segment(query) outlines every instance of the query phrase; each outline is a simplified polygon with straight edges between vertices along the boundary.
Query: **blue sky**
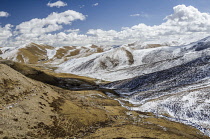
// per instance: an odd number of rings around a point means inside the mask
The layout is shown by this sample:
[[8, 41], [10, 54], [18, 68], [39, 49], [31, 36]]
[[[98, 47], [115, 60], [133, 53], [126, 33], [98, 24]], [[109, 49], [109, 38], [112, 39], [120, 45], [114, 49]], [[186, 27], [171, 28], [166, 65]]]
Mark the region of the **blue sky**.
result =
[[[65, 30], [74, 29], [79, 29], [78, 34], [86, 35], [91, 30], [95, 30], [99, 29], [103, 31], [107, 31], [111, 30], [118, 32], [122, 31], [122, 27], [127, 27], [131, 28], [142, 23], [150, 27], [156, 25], [158, 26], [165, 22], [164, 18], [174, 13], [174, 9], [173, 8], [179, 5], [184, 5], [187, 7], [192, 6], [197, 9], [198, 9], [200, 13], [210, 13], [210, 7], [209, 9], [210, 1], [208, 0], [62, 0], [62, 2], [66, 4], [66, 6], [60, 7], [50, 7], [46, 5], [49, 3], [53, 3], [59, 1], [57, 0], [0, 0], [0, 11], [5, 12], [9, 14], [9, 16], [4, 16], [0, 17], [0, 22], [1, 30], [5, 30], [11, 32], [10, 38], [2, 37], [8, 39], [1, 44], [3, 45], [9, 45], [7, 41], [12, 41], [15, 43], [18, 39], [14, 37], [16, 37], [18, 35], [16, 27], [24, 22], [30, 21], [33, 19], [43, 19], [49, 16], [52, 12], [61, 13], [70, 10], [77, 12], [85, 16], [84, 20], [79, 19], [75, 19], [69, 24], [62, 23], [62, 28], [51, 31], [44, 34], [49, 36], [50, 32], [53, 36], [56, 33], [64, 32]], [[125, 43], [129, 43], [138, 39], [132, 39], [128, 38], [129, 41], [122, 42], [118, 40], [114, 42], [118, 36], [115, 34], [113, 38], [108, 38], [106, 41], [110, 40], [110, 44]], [[86, 43], [95, 43], [102, 44], [106, 42], [97, 38], [99, 42], [92, 42], [89, 37]], [[98, 34], [94, 33], [90, 33], [89, 35], [100, 36]], [[39, 41], [35, 39], [30, 39], [36, 41], [41, 43], [44, 41]], [[52, 42], [49, 44], [58, 45], [63, 45], [61, 44], [56, 44]], [[8, 24], [12, 25], [6, 29], [5, 29]], [[79, 44], [77, 40], [77, 43], [71, 43], [74, 44]], [[139, 38], [142, 36], [140, 34]], [[24, 43], [28, 43], [29, 41]]]
[[[83, 31], [87, 31], [89, 29], [96, 29], [100, 28], [106, 30], [114, 29], [119, 31], [123, 27], [127, 27], [135, 25], [140, 23], [144, 23], [148, 25], [157, 25], [163, 23], [163, 18], [173, 12], [173, 7], [180, 4], [184, 4], [187, 6], [191, 5], [197, 8], [201, 11], [206, 12], [210, 12], [210, 1], [208, 0], [147, 0], [63, 0], [63, 2], [67, 2], [68, 6], [58, 8], [54, 7], [55, 8], [47, 7], [46, 5], [50, 0], [0, 0], [0, 11], [5, 11], [12, 15], [7, 18], [0, 18], [1, 25], [4, 25], [9, 23], [14, 25], [18, 25], [22, 22], [30, 20], [34, 18], [43, 18], [53, 12], [62, 12], [70, 9], [81, 13], [88, 16], [85, 22], [78, 22], [72, 25], [70, 28], [79, 28]], [[131, 17], [132, 14], [147, 14], [147, 17], [142, 16], [138, 17]], [[96, 3], [100, 4], [97, 6], [91, 6]], [[52, 0], [49, 2], [55, 2], [58, 0]], [[80, 8], [83, 4], [84, 8]]]

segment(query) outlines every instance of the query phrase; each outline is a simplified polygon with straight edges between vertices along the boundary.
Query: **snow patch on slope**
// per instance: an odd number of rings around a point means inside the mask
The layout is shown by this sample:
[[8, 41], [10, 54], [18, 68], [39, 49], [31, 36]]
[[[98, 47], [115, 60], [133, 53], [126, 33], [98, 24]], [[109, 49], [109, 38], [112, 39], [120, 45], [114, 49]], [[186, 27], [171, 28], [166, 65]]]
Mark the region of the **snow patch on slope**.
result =
[[3, 59], [7, 59], [15, 61], [17, 60], [16, 57], [18, 52], [18, 48], [16, 47], [4, 47], [0, 48], [0, 50], [1, 50], [3, 54], [0, 55]]
[[46, 48], [47, 52], [48, 59], [52, 59], [56, 54], [56, 50], [54, 49], [47, 49]]

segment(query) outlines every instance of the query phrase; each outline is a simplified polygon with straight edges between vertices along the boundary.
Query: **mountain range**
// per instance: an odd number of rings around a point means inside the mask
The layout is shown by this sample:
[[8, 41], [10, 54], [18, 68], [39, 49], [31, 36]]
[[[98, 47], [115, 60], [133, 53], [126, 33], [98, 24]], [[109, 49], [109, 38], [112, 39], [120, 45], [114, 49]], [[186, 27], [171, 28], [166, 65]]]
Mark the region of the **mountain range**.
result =
[[[191, 128], [197, 133], [194, 128], [196, 128], [206, 135], [210, 137], [210, 116], [209, 112], [210, 104], [210, 36], [199, 41], [184, 45], [175, 46], [164, 43], [162, 44], [142, 44], [136, 43], [117, 46], [98, 46], [94, 45], [80, 46], [72, 46], [54, 47], [47, 45], [32, 43], [26, 46], [20, 47], [4, 47], [0, 48], [1, 63], [1, 76], [2, 80], [1, 87], [2, 97], [1, 106], [4, 111], [3, 116], [8, 115], [11, 107], [13, 113], [18, 112], [21, 114], [11, 116], [7, 119], [13, 120], [10, 128], [7, 124], [3, 126], [4, 131], [8, 126], [17, 138], [18, 134], [15, 128], [23, 128], [19, 135], [25, 135], [27, 126], [34, 125], [27, 134], [32, 133], [27, 137], [40, 137], [37, 133], [42, 132], [43, 137], [63, 137], [72, 136], [92, 138], [96, 138], [117, 129], [111, 127], [117, 126], [122, 133], [131, 132], [128, 128], [133, 128], [132, 133], [136, 130], [146, 131], [146, 129], [154, 129], [155, 134], [142, 136], [140, 138], [148, 137], [157, 139], [156, 130], [161, 130], [161, 134], [158, 138], [171, 138], [169, 131], [178, 136], [174, 138], [183, 138], [185, 133], [187, 138], [209, 138], [200, 134], [195, 135], [190, 132], [181, 133], [177, 133], [180, 128]], [[94, 126], [98, 123], [106, 123], [110, 126], [99, 126], [100, 130], [94, 131], [90, 130], [93, 134], [85, 134], [90, 126]], [[68, 131], [74, 129], [68, 125], [76, 119], [84, 129], [81, 134], [75, 124], [75, 131]], [[66, 134], [51, 135], [51, 132], [59, 129]], [[17, 126], [17, 121], [23, 122], [25, 118], [29, 125]], [[43, 115], [43, 119], [34, 113], [36, 107], [40, 108], [39, 112]], [[113, 118], [111, 113], [118, 117], [114, 122], [116, 124], [109, 125]], [[128, 117], [132, 119], [120, 121], [120, 116]], [[2, 133], [2, 137], [10, 135], [10, 130], [5, 133]], [[105, 138], [113, 138], [114, 134], [104, 137]], [[170, 128], [164, 123], [171, 122]], [[62, 128], [58, 125], [67, 126], [69, 128]], [[126, 126], [123, 122], [127, 122], [130, 127]], [[134, 118], [146, 121], [140, 122]], [[97, 118], [96, 122], [90, 120]], [[132, 138], [128, 134], [126, 138]], [[177, 130], [172, 130], [174, 126]], [[88, 115], [86, 111], [91, 112]], [[130, 120], [134, 122], [131, 125]], [[37, 85], [37, 89], [33, 87]], [[36, 120], [41, 118], [43, 120]], [[35, 119], [31, 121], [28, 119]], [[178, 130], [176, 126], [179, 126]]]

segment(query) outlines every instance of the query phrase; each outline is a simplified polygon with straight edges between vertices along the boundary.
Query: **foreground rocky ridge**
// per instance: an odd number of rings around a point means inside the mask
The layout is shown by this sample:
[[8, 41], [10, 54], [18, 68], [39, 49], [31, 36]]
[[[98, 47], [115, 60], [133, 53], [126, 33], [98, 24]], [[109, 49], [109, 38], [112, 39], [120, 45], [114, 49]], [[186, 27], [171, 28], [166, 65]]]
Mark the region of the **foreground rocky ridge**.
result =
[[[39, 70], [32, 67], [28, 67], [25, 65], [13, 66], [16, 64], [7, 61], [3, 61], [4, 64], [0, 64], [0, 90], [1, 94], [0, 103], [1, 119], [0, 134], [0, 138], [66, 138], [70, 137], [83, 138], [101, 138], [105, 139], [116, 138], [190, 138], [208, 138], [200, 133], [198, 130], [186, 125], [169, 121], [163, 118], [157, 118], [151, 113], [142, 113], [128, 110], [121, 106], [119, 102], [108, 97], [101, 91], [92, 90], [70, 91], [54, 86], [26, 77], [25, 75], [29, 76], [29, 74]], [[65, 76], [63, 75], [51, 74], [52, 77]], [[88, 82], [91, 80], [84, 77], [84, 82]], [[50, 74], [42, 70], [42, 74]], [[64, 75], [66, 76], [72, 76], [74, 75]], [[77, 77], [81, 79], [82, 77]]]

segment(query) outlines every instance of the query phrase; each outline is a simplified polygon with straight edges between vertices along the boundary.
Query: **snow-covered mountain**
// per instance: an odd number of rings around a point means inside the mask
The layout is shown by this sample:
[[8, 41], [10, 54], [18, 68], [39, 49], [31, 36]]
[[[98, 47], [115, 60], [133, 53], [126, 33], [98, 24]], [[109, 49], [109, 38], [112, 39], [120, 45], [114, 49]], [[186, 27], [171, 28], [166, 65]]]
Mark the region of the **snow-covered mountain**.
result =
[[65, 61], [70, 59], [77, 58], [85, 57], [91, 55], [95, 53], [100, 53], [106, 50], [107, 48], [106, 49], [102, 47], [94, 45], [80, 46], [69, 46], [57, 47], [53, 47], [48, 45], [31, 43], [31, 44], [25, 46], [19, 47], [4, 47], [0, 48], [0, 57], [2, 57], [4, 59], [12, 60], [18, 62], [30, 64], [45, 63], [55, 64], [59, 64], [65, 62]]
[[[136, 106], [129, 109], [142, 111], [147, 112], [151, 112], [155, 113], [159, 115], [166, 116], [176, 121], [183, 122], [183, 123], [192, 125], [204, 132], [208, 135], [210, 135], [210, 110], [209, 112], [210, 104], [210, 55], [205, 55], [207, 56], [202, 56], [196, 59], [181, 65], [175, 67], [160, 71], [144, 75], [129, 79], [113, 82], [104, 86], [106, 87], [116, 89], [119, 94], [124, 97], [130, 102]], [[194, 47], [198, 51], [202, 49], [208, 48], [201, 45], [199, 45], [203, 47], [198, 46]]]
[[[191, 125], [199, 129], [207, 135], [210, 136], [210, 114], [209, 110], [210, 106], [210, 49], [210, 36], [199, 41], [187, 45], [177, 46], [163, 46], [157, 45], [153, 47], [136, 47], [129, 45], [121, 46], [102, 53], [103, 54], [92, 55], [84, 59], [76, 59], [68, 61], [60, 65], [62, 71], [80, 74], [93, 77], [105, 79], [113, 81], [115, 80], [121, 80], [108, 84], [104, 86], [106, 87], [114, 89], [126, 100], [135, 105], [134, 107], [127, 107], [133, 110], [156, 113], [157, 115], [169, 118], [169, 119]], [[74, 62], [73, 66], [69, 65]]]
[[192, 43], [188, 45], [176, 46], [162, 46], [157, 44], [150, 45], [150, 47], [146, 49], [144, 46], [144, 48], [136, 46], [136, 47], [129, 45], [125, 45], [115, 48], [109, 50], [104, 52], [91, 55], [86, 57], [68, 60], [58, 66], [60, 67], [56, 72], [65, 72], [77, 74], [106, 80], [113, 81], [131, 78], [137, 76], [155, 72], [166, 69], [186, 63], [201, 56], [210, 54], [209, 44], [210, 42], [210, 36], [204, 39], [197, 42]]
[[152, 43], [154, 44], [136, 42], [132, 44], [128, 44], [120, 46], [98, 46], [94, 45], [80, 46], [72, 46], [54, 47], [46, 45], [40, 45], [33, 43], [23, 47], [6, 47], [0, 48], [1, 52], [0, 57], [18, 62], [34, 64], [41, 63], [51, 64], [56, 66], [59, 68], [55, 72], [60, 72], [71, 73], [79, 75], [87, 76], [99, 79], [103, 79], [109, 81], [114, 81], [136, 77], [137, 76], [155, 72], [166, 69], [186, 63], [192, 60], [200, 57], [204, 55], [208, 55], [210, 51], [208, 48], [210, 41], [210, 37], [201, 40], [187, 45], [175, 46], [176, 42], [158, 44]]
[[17, 62], [26, 63], [34, 64], [40, 62], [40, 61], [44, 61], [48, 59], [47, 53], [47, 49], [48, 50], [54, 49], [54, 47], [46, 45], [40, 45], [33, 43], [30, 44], [26, 46], [16, 47], [4, 47], [0, 48], [0, 49], [2, 52], [2, 54], [0, 56], [4, 59], [12, 60]]

